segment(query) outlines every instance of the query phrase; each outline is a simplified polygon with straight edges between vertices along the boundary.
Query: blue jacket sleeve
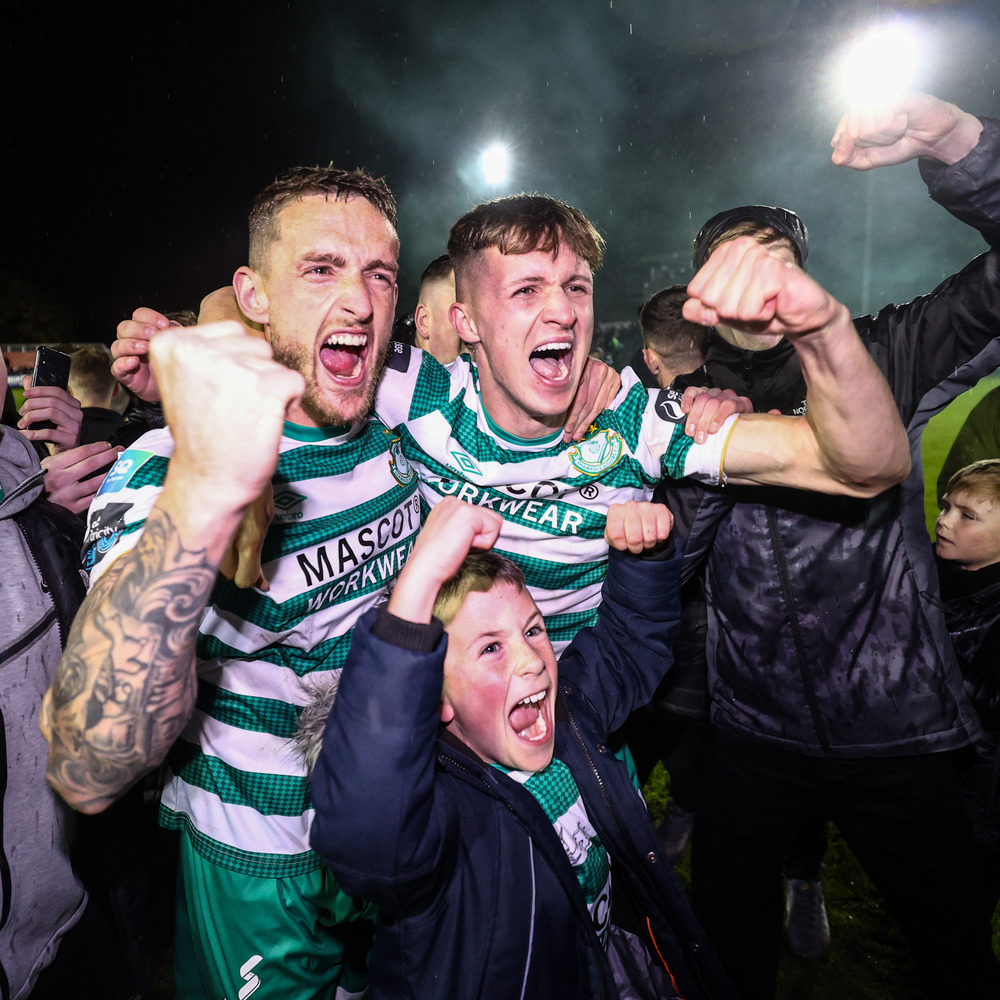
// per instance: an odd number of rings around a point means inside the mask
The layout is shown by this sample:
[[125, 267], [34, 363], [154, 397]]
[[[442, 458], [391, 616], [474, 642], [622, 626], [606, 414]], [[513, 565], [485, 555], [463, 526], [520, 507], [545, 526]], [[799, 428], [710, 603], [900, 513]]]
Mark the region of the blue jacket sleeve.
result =
[[632, 711], [648, 702], [662, 677], [673, 662], [673, 643], [680, 625], [680, 572], [682, 559], [680, 542], [672, 539], [672, 554], [667, 559], [634, 557], [612, 549], [597, 624], [579, 633], [560, 659], [560, 677], [574, 686], [594, 707], [610, 732], [620, 727]]
[[434, 772], [446, 637], [442, 636], [432, 653], [415, 652], [381, 639], [372, 632], [376, 611], [364, 615], [357, 625], [312, 780], [315, 814], [311, 834], [311, 846], [330, 866], [347, 893], [372, 900], [389, 912], [403, 914], [423, 908], [437, 882], [450, 841], [446, 812], [435, 804]]

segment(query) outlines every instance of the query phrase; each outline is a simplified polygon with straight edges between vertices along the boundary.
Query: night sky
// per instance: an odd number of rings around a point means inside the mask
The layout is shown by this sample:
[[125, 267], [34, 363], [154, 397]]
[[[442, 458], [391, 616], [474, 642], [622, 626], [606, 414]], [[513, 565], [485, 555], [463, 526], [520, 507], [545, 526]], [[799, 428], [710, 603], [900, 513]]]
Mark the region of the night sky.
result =
[[[195, 308], [203, 292], [228, 282], [246, 253], [245, 216], [254, 194], [288, 165], [330, 161], [385, 176], [399, 198], [402, 251], [400, 309], [412, 309], [419, 272], [445, 245], [450, 224], [477, 201], [523, 189], [548, 193], [584, 209], [608, 239], [607, 263], [596, 284], [599, 321], [631, 320], [643, 298], [662, 285], [689, 278], [690, 241], [703, 220], [722, 208], [749, 202], [778, 203], [799, 211], [811, 231], [811, 272], [856, 312], [926, 291], [982, 249], [980, 239], [928, 200], [914, 163], [865, 175], [831, 166], [828, 143], [845, 103], [834, 78], [834, 62], [851, 36], [882, 18], [903, 14], [921, 33], [924, 56], [917, 86], [979, 114], [1000, 116], [1000, 4], [993, 0], [878, 4], [865, 0], [511, 0], [507, 2], [275, 3], [176, 5], [78, 5], [67, 18], [47, 5], [14, 3], [7, 16], [6, 214], [10, 224], [0, 267], [0, 342], [35, 340], [43, 327], [57, 339], [110, 340], [116, 323], [140, 303], [164, 309]], [[512, 179], [493, 189], [482, 180], [477, 156], [495, 139], [511, 144], [514, 160]]]

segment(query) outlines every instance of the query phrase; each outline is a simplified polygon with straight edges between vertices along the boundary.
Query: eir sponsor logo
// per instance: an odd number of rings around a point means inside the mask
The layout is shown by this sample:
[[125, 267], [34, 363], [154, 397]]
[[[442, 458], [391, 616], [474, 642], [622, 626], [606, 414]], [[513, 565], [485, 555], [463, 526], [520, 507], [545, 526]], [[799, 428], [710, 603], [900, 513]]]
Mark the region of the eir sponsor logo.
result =
[[327, 583], [355, 571], [361, 576], [364, 565], [400, 542], [415, 535], [420, 527], [420, 498], [415, 493], [382, 518], [357, 530], [332, 539], [299, 553], [296, 558], [303, 575], [305, 588]]

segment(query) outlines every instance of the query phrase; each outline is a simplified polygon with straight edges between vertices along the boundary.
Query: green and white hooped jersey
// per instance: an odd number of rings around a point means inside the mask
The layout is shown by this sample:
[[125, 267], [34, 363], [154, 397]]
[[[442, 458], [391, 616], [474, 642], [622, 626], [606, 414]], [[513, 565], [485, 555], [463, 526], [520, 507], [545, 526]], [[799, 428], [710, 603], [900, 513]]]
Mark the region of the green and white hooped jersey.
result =
[[510, 770], [500, 765], [493, 765], [527, 789], [539, 804], [552, 824], [576, 875], [602, 944], [606, 946], [611, 913], [611, 871], [608, 853], [591, 823], [573, 774], [563, 761], [554, 757], [550, 765], [538, 772]]
[[479, 394], [475, 368], [461, 357], [445, 369], [426, 353], [394, 343], [376, 401], [376, 413], [400, 434], [404, 454], [417, 473], [422, 499], [431, 507], [447, 494], [499, 512], [505, 521], [496, 549], [520, 565], [533, 598], [542, 612], [557, 654], [581, 628], [595, 622], [609, 551], [603, 536], [608, 508], [612, 503], [649, 499], [654, 485], [665, 476], [677, 479], [690, 475], [715, 484], [721, 480], [722, 459], [732, 422], [700, 446], [684, 433], [679, 394], [671, 390], [647, 391], [626, 368], [621, 391], [580, 444], [563, 443], [561, 432], [544, 439], [528, 440], [508, 436], [489, 419]]
[[[167, 757], [172, 775], [164, 793], [160, 821], [171, 828], [186, 829], [196, 850], [209, 861], [250, 876], [279, 877], [298, 875], [322, 866], [307, 844], [312, 808], [306, 771], [291, 743], [301, 708], [315, 698], [316, 685], [329, 682], [344, 661], [358, 616], [373, 606], [408, 557], [420, 525], [420, 502], [413, 472], [402, 455], [398, 438], [374, 418], [348, 429], [302, 427], [286, 423], [277, 471], [273, 479], [275, 512], [261, 558], [271, 591], [241, 590], [219, 578], [201, 624], [197, 646], [199, 683], [195, 713]], [[93, 583], [114, 559], [134, 546], [162, 487], [173, 444], [168, 430], [145, 434], [117, 460], [91, 507], [84, 554]]]

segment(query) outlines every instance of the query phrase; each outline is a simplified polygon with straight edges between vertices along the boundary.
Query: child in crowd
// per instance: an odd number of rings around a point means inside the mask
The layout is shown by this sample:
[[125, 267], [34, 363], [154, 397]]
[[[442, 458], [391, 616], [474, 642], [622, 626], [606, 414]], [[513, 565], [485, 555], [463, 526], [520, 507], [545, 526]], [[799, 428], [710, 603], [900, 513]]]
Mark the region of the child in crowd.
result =
[[984, 847], [984, 904], [991, 914], [1000, 898], [1000, 458], [978, 461], [957, 471], [948, 482], [937, 523], [935, 550], [947, 624], [963, 675], [965, 686], [985, 731], [983, 738], [960, 753], [962, 785], [977, 842]]
[[383, 998], [674, 998], [732, 998], [733, 993], [694, 917], [624, 764], [607, 751], [607, 735], [649, 697], [669, 663], [679, 615], [679, 554], [664, 545], [672, 520], [663, 505], [630, 502], [609, 509], [606, 536], [613, 549], [598, 624], [579, 633], [557, 664], [540, 615], [515, 564], [491, 552], [503, 519], [489, 509], [446, 498], [433, 508], [387, 605], [367, 614], [356, 629], [313, 777], [315, 812], [311, 845], [329, 863], [346, 892], [377, 902], [380, 912], [370, 971], [373, 995]]

